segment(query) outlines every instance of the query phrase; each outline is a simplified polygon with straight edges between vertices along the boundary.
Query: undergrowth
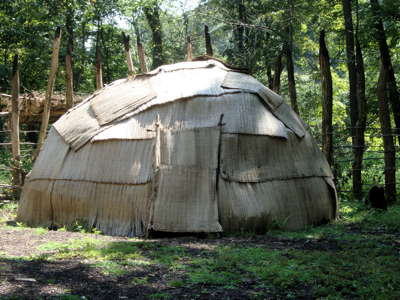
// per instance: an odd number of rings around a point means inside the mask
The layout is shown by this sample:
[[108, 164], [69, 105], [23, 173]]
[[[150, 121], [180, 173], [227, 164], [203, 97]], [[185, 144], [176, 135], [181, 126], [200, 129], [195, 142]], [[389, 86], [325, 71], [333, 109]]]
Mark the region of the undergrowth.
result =
[[[166, 286], [166, 291], [149, 295], [148, 299], [163, 299], [174, 298], [168, 289], [193, 289], [200, 294], [219, 289], [236, 291], [250, 298], [272, 298], [363, 299], [400, 299], [400, 262], [399, 258], [400, 242], [400, 205], [391, 206], [387, 212], [369, 210], [360, 203], [347, 201], [342, 203], [338, 220], [330, 224], [294, 232], [275, 230], [268, 233], [266, 241], [278, 241], [281, 247], [258, 242], [264, 237], [234, 237], [218, 242], [214, 240], [195, 240], [193, 243], [205, 246], [198, 248], [189, 243], [180, 242], [170, 243], [166, 239], [160, 240], [127, 239], [120, 241], [107, 241], [95, 235], [86, 235], [81, 239], [76, 239], [64, 242], [47, 242], [37, 247], [40, 253], [19, 260], [39, 260], [54, 261], [76, 259], [99, 271], [103, 276], [119, 278], [129, 277], [130, 284], [139, 287], [151, 286], [155, 281]], [[12, 216], [15, 209], [11, 204], [1, 207], [0, 215]], [[47, 234], [43, 229], [35, 234]]]

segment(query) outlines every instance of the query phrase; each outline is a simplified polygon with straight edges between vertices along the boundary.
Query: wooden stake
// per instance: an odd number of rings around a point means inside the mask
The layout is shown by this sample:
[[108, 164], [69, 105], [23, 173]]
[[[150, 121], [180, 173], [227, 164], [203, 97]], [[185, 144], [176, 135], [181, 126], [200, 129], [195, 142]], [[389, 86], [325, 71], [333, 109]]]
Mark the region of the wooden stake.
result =
[[141, 42], [139, 34], [137, 32], [137, 51], [139, 59], [141, 71], [142, 73], [146, 73], [147, 71], [147, 69], [145, 59], [145, 55], [142, 43]]
[[193, 57], [192, 52], [192, 44], [190, 36], [187, 36], [187, 61], [192, 61]]
[[130, 40], [130, 36], [125, 34], [126, 33], [122, 32], [122, 36], [125, 52], [127, 61], [128, 69], [128, 74], [129, 76], [133, 76], [136, 73], [135, 70], [132, 59], [131, 53]]
[[205, 25], [204, 28], [205, 39], [206, 47], [206, 54], [209, 56], [213, 56], [213, 51], [212, 47], [211, 38], [209, 33], [209, 29], [207, 25]]
[[[20, 81], [19, 74], [18, 55], [16, 54], [13, 61], [12, 75], [11, 90], [12, 97], [11, 98], [12, 102], [11, 109], [11, 133], [12, 155], [12, 182], [13, 186], [19, 187], [23, 184], [22, 175], [20, 161], [20, 149], [19, 126], [19, 97]], [[19, 196], [19, 188], [14, 191], [16, 198]]]
[[66, 104], [67, 108], [71, 108], [73, 105], [73, 77], [72, 56], [72, 45], [68, 42], [66, 58]]
[[52, 95], [58, 67], [59, 57], [59, 53], [61, 38], [61, 28], [57, 26], [53, 43], [53, 49], [51, 61], [51, 68], [48, 81], [47, 90], [45, 96], [44, 107], [42, 115], [42, 119], [39, 136], [37, 148], [35, 153], [34, 158], [36, 158], [44, 142], [46, 136], [47, 128], [49, 123], [50, 111], [50, 107]]

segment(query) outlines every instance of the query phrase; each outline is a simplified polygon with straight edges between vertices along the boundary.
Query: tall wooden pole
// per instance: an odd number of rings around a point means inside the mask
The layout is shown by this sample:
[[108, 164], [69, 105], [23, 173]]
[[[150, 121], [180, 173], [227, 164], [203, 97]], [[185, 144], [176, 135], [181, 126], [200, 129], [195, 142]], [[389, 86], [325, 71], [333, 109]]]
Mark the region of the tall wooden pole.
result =
[[[18, 187], [22, 185], [22, 177], [20, 161], [20, 149], [19, 126], [19, 93], [20, 85], [19, 70], [18, 55], [16, 54], [13, 61], [12, 75], [11, 90], [12, 109], [11, 114], [11, 133], [12, 155], [12, 182], [14, 186]], [[17, 198], [19, 194], [19, 188], [16, 188], [14, 194]]]
[[192, 42], [190, 36], [187, 36], [187, 61], [191, 61], [193, 60], [192, 47]]
[[137, 28], [136, 33], [137, 38], [136, 40], [137, 48], [137, 52], [139, 60], [141, 71], [142, 73], [146, 73], [147, 72], [147, 68], [145, 59], [145, 55], [142, 43], [141, 42], [139, 31]]
[[44, 107], [42, 115], [42, 119], [39, 136], [36, 152], [34, 156], [35, 157], [37, 156], [44, 142], [46, 136], [47, 128], [49, 123], [50, 111], [50, 106], [58, 67], [59, 57], [59, 52], [61, 40], [61, 28], [57, 26], [53, 43], [53, 49], [51, 61], [51, 68], [49, 76], [47, 88], [45, 96]]
[[322, 149], [325, 155], [330, 166], [334, 165], [333, 164], [333, 129], [332, 122], [333, 100], [333, 95], [332, 78], [331, 74], [329, 53], [325, 41], [325, 32], [323, 29], [320, 33], [319, 46], [319, 58], [321, 79], [322, 97]]
[[125, 52], [127, 61], [128, 69], [128, 75], [131, 76], [135, 74], [136, 73], [135, 70], [132, 59], [130, 43], [130, 36], [125, 34], [126, 33], [122, 32], [122, 36]]
[[66, 69], [66, 102], [67, 108], [71, 108], [73, 105], [73, 63], [72, 59], [73, 47], [73, 14], [74, 14], [72, 9], [68, 9], [66, 19], [66, 28], [68, 36], [67, 43], [67, 51], [65, 59]]
[[209, 56], [213, 56], [213, 51], [212, 47], [211, 38], [209, 33], [209, 29], [207, 25], [204, 26], [204, 31], [206, 47], [206, 54]]

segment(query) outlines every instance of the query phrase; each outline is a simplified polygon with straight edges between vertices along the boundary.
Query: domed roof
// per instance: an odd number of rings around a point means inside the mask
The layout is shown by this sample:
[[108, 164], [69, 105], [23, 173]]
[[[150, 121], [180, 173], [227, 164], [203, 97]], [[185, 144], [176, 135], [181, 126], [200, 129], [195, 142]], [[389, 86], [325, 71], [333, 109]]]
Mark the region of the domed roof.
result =
[[[210, 59], [205, 61], [184, 62], [175, 64], [162, 66], [148, 73], [129, 78], [118, 80], [98, 91], [77, 106], [71, 109], [55, 123], [54, 127], [58, 132], [73, 149], [77, 150], [104, 131], [136, 115], [153, 107], [180, 100], [198, 97], [220, 97], [224, 95], [247, 93], [257, 95], [263, 100], [267, 110], [278, 120], [269, 119], [267, 131], [259, 133], [275, 136], [286, 136], [284, 128], [290, 128], [298, 137], [303, 137], [305, 133], [302, 123], [281, 97], [266, 87], [250, 75], [231, 69], [217, 60]], [[111, 138], [113, 134], [119, 135], [119, 130], [111, 130], [106, 133], [107, 138]], [[139, 135], [149, 135], [144, 127]], [[96, 140], [104, 138], [104, 134], [99, 136]], [[196, 118], [195, 111], [192, 117]]]

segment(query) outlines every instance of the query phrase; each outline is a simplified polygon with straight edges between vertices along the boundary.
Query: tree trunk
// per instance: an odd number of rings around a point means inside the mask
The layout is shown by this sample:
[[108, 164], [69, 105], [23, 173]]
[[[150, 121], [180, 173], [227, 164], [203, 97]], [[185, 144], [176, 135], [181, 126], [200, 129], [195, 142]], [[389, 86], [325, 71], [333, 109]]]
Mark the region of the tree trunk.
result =
[[319, 46], [319, 59], [321, 76], [322, 84], [322, 149], [325, 155], [330, 166], [333, 166], [333, 128], [332, 123], [333, 97], [332, 78], [331, 74], [329, 53], [325, 41], [325, 32], [323, 29], [320, 33]]
[[86, 44], [87, 35], [86, 28], [87, 24], [86, 22], [82, 22], [80, 27], [81, 35], [80, 44], [81, 42], [81, 55], [80, 59], [81, 63], [75, 69], [74, 84], [75, 90], [80, 90], [81, 83], [82, 79], [82, 75], [84, 74], [84, 65], [86, 61], [87, 58], [86, 53], [85, 42]]
[[53, 43], [53, 49], [51, 61], [51, 68], [49, 76], [47, 88], [45, 96], [44, 105], [41, 124], [36, 152], [34, 156], [37, 156], [44, 142], [47, 132], [47, 128], [49, 123], [50, 111], [50, 107], [52, 95], [58, 67], [59, 55], [60, 46], [61, 38], [61, 28], [57, 26]]
[[66, 62], [65, 60], [66, 66], [66, 102], [67, 108], [71, 108], [73, 105], [73, 62], [72, 58], [73, 48], [73, 13], [72, 9], [68, 9], [67, 15], [66, 18], [66, 28], [68, 36], [67, 45]]
[[15, 55], [14, 58], [12, 71], [11, 92], [12, 109], [11, 114], [11, 133], [12, 155], [12, 184], [18, 188], [14, 188], [14, 194], [15, 198], [18, 198], [20, 190], [19, 188], [23, 182], [20, 160], [20, 149], [19, 126], [19, 97], [20, 81], [19, 74], [18, 55]]
[[157, 3], [155, 2], [152, 6], [148, 6], [144, 7], [144, 12], [148, 23], [151, 29], [152, 33], [152, 57], [153, 61], [152, 68], [156, 68], [159, 66], [164, 64], [165, 62], [163, 51], [162, 34], [162, 28], [159, 15], [159, 8]]
[[142, 73], [148, 72], [147, 71], [147, 69], [145, 59], [145, 55], [142, 43], [141, 43], [139, 35], [137, 35], [137, 50], [140, 64]]
[[271, 67], [268, 63], [267, 68], [267, 72], [266, 72], [268, 84], [268, 88], [273, 89], [273, 79]]
[[383, 138], [384, 147], [385, 177], [385, 191], [387, 202], [391, 203], [395, 202], [396, 196], [396, 190], [395, 165], [396, 161], [395, 156], [395, 152], [393, 138], [391, 130], [390, 115], [389, 106], [387, 96], [388, 92], [386, 88], [388, 83], [388, 73], [385, 67], [381, 61], [380, 68], [380, 72], [379, 76], [377, 93], [379, 105], [379, 117], [381, 125], [381, 131]]
[[102, 64], [102, 60], [100, 46], [100, 36], [101, 26], [99, 22], [98, 25], [96, 41], [96, 66], [95, 64], [96, 70], [96, 89], [98, 90], [102, 88], [103, 88], [103, 83]]
[[350, 113], [351, 129], [353, 156], [353, 163], [352, 176], [353, 192], [354, 196], [358, 196], [356, 194], [362, 188], [359, 186], [358, 171], [354, 167], [354, 163], [356, 160], [358, 150], [357, 150], [360, 146], [356, 138], [356, 129], [358, 122], [358, 118], [359, 114], [358, 110], [357, 89], [357, 74], [355, 58], [354, 45], [354, 34], [352, 16], [351, 0], [342, 0], [343, 9], [345, 25], [346, 47], [347, 64], [349, 75], [349, 91]]
[[274, 74], [272, 87], [273, 91], [274, 91], [278, 94], [280, 93], [281, 75], [283, 69], [282, 60], [282, 52], [280, 52], [276, 59], [276, 61], [274, 67]]
[[366, 107], [365, 84], [365, 78], [363, 58], [361, 47], [358, 40], [357, 35], [356, 36], [356, 55], [357, 87], [358, 119], [356, 124], [355, 133], [355, 142], [356, 146], [354, 149], [353, 174], [353, 194], [355, 198], [361, 200], [362, 198], [362, 180], [361, 176], [363, 157], [364, 152], [365, 148], [365, 141], [364, 136], [366, 125]]
[[399, 134], [398, 138], [400, 143], [400, 97], [399, 92], [397, 88], [396, 81], [391, 59], [390, 52], [386, 39], [386, 33], [383, 24], [381, 16], [381, 12], [378, 0], [370, 0], [374, 23], [376, 39], [377, 39], [379, 46], [381, 63], [382, 63], [384, 70], [387, 74], [386, 76], [387, 82], [388, 94], [389, 102], [391, 105], [392, 110], [396, 127], [397, 128], [395, 132]]
[[213, 52], [211, 38], [209, 33], [209, 29], [207, 25], [204, 25], [204, 32], [206, 48], [206, 54], [209, 56], [213, 56]]
[[297, 100], [297, 95], [295, 81], [294, 73], [293, 52], [293, 28], [292, 24], [294, 15], [294, 9], [293, 0], [288, 0], [289, 12], [289, 19], [290, 17], [289, 24], [287, 30], [288, 36], [288, 40], [286, 43], [286, 61], [287, 65], [288, 83], [289, 93], [290, 97], [291, 105], [294, 111], [299, 115], [299, 110]]
[[190, 36], [187, 36], [187, 61], [192, 61], [193, 59], [192, 48], [192, 44]]
[[135, 74], [135, 70], [132, 59], [130, 43], [130, 36], [124, 34], [126, 33], [122, 32], [122, 36], [125, 52], [126, 57], [127, 61], [128, 71], [128, 75], [131, 76]]

